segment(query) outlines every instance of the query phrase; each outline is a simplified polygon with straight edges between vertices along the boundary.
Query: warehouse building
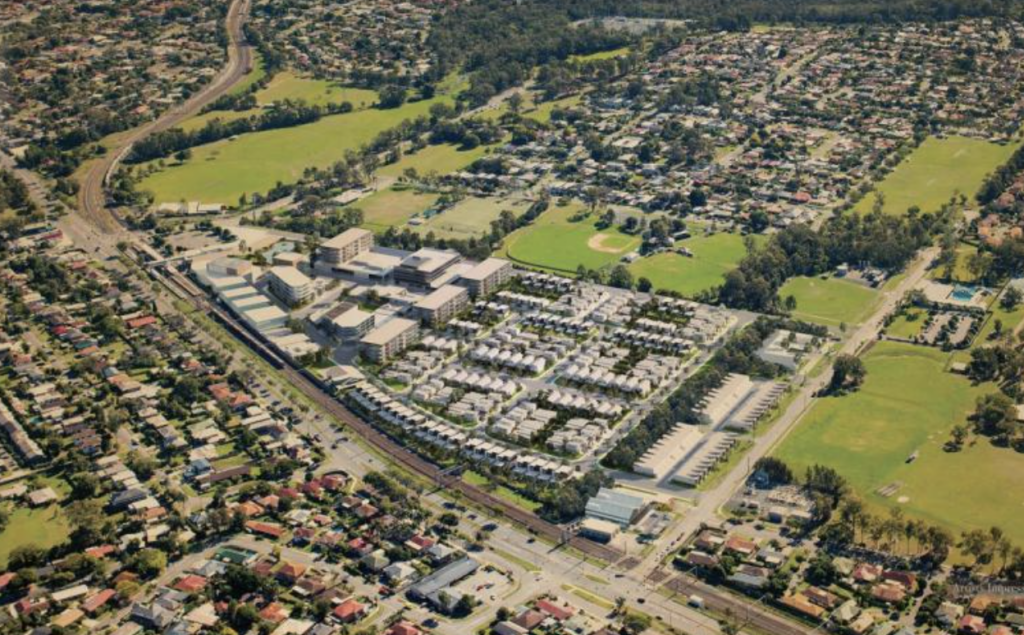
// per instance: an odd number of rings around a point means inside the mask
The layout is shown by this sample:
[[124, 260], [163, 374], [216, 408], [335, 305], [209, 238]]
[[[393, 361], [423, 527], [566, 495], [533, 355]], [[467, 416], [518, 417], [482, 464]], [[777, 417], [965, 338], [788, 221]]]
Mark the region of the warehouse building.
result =
[[451, 587], [476, 572], [480, 564], [468, 557], [463, 557], [432, 573], [410, 587], [407, 593], [409, 598], [417, 602], [426, 602], [436, 609], [447, 612], [451, 607], [445, 603], [457, 602], [460, 598], [454, 593], [449, 591]]
[[601, 520], [614, 523], [623, 528], [628, 526], [640, 517], [645, 508], [646, 504], [643, 498], [622, 492], [602, 487], [587, 503], [585, 510], [586, 518]]

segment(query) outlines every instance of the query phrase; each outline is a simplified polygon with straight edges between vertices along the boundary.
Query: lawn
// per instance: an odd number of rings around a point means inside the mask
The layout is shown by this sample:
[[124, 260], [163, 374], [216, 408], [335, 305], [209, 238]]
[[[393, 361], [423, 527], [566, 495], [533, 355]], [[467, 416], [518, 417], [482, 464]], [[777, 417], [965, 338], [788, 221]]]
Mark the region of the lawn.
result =
[[219, 119], [224, 123], [259, 114], [262, 108], [275, 102], [287, 99], [302, 100], [309, 104], [321, 106], [330, 103], [350, 102], [357, 111], [370, 107], [378, 100], [376, 91], [341, 86], [331, 82], [300, 77], [288, 72], [283, 72], [276, 75], [266, 86], [255, 93], [256, 100], [260, 107], [241, 111], [227, 110], [217, 110], [204, 113], [191, 117], [180, 125], [183, 130], [188, 131], [202, 129], [210, 120]]
[[346, 152], [356, 150], [371, 141], [380, 133], [394, 127], [404, 120], [426, 115], [433, 103], [450, 102], [450, 97], [442, 95], [432, 99], [408, 103], [396, 109], [370, 109], [325, 117], [311, 124], [242, 135], [234, 140], [226, 139], [194, 148], [192, 158], [183, 165], [173, 165], [143, 180], [139, 189], [152, 192], [157, 203], [184, 200], [211, 203], [235, 204], [241, 195], [267, 191], [278, 182], [287, 183], [298, 181], [307, 167], [325, 168], [344, 158]]
[[298, 76], [290, 72], [280, 72], [267, 85], [256, 93], [257, 104], [264, 106], [274, 102], [288, 99], [305, 101], [307, 104], [321, 106], [334, 103], [350, 102], [356, 110], [372, 106], [377, 101], [377, 93], [372, 90], [340, 86], [334, 82]]
[[[953, 272], [953, 278], [948, 282], [955, 282], [970, 283], [976, 279], [969, 270], [967, 264], [971, 256], [977, 252], [977, 247], [969, 244], [959, 244], [956, 249], [956, 255], [957, 257]], [[945, 281], [946, 268], [943, 266], [932, 269], [928, 272], [928, 277], [933, 280], [941, 280]]]
[[534, 106], [522, 112], [524, 116], [540, 122], [546, 123], [550, 121], [552, 111], [558, 108], [570, 108], [579, 105], [582, 99], [582, 95], [576, 95], [565, 98], [551, 101], [538, 103], [534, 102]]
[[[837, 469], [870, 505], [877, 507], [899, 505], [908, 514], [956, 531], [1000, 525], [1015, 542], [1024, 542], [1024, 491], [1020, 486], [1020, 475], [1024, 469], [1024, 456], [1009, 449], [995, 448], [984, 437], [957, 453], [945, 453], [942, 448], [953, 426], [965, 422], [977, 398], [992, 388], [972, 385], [966, 378], [944, 371], [949, 354], [933, 348], [882, 341], [863, 357], [868, 373], [864, 384], [857, 392], [843, 397], [824, 398], [815, 404], [775, 453], [801, 475], [808, 465], [819, 463]], [[895, 483], [903, 484], [890, 499], [874, 493], [878, 488]], [[909, 464], [906, 459], [917, 450], [919, 457]]]
[[521, 495], [504, 485], [500, 485], [493, 489], [489, 487], [491, 483], [487, 477], [472, 471], [467, 471], [463, 473], [463, 480], [471, 485], [481, 487], [492, 494], [528, 511], [533, 512], [541, 507], [540, 503]]
[[600, 214], [593, 214], [584, 220], [573, 222], [570, 218], [585, 209], [583, 203], [574, 202], [561, 207], [552, 207], [531, 224], [518, 230], [507, 237], [496, 254], [524, 265], [574, 274], [580, 264], [590, 269], [598, 269], [619, 262], [624, 255], [640, 246], [641, 237], [624, 234], [614, 227], [600, 230], [595, 226]]
[[267, 74], [263, 62], [262, 57], [258, 51], [253, 51], [253, 65], [249, 73], [238, 83], [229, 90], [229, 94], [241, 94], [248, 91], [252, 85], [261, 80]]
[[837, 326], [842, 323], [857, 324], [867, 318], [878, 297], [877, 291], [862, 285], [838, 278], [797, 277], [787, 281], [779, 291], [779, 296], [784, 299], [791, 294], [796, 300], [796, 309], [793, 313], [794, 317], [827, 326]]
[[21, 506], [11, 512], [6, 528], [0, 534], [0, 567], [5, 567], [9, 555], [15, 548], [31, 544], [47, 549], [65, 541], [71, 532], [58, 504], [43, 508], [31, 509]]
[[[970, 201], [982, 184], [986, 176], [1008, 160], [1020, 142], [1002, 145], [979, 139], [955, 136], [944, 138], [929, 137], [890, 173], [878, 186], [878, 191], [884, 194], [884, 212], [894, 214], [902, 214], [913, 205], [919, 206], [922, 211], [936, 211], [956, 193], [964, 194]], [[869, 193], [856, 206], [856, 211], [865, 212], [872, 210], [876, 197], [874, 193]]]
[[432, 232], [439, 238], [467, 239], [473, 237], [479, 237], [489, 232], [492, 221], [498, 219], [502, 211], [510, 211], [517, 216], [525, 212], [531, 205], [530, 200], [510, 198], [483, 197], [471, 197], [461, 201], [451, 208], [426, 220], [423, 224], [415, 227], [415, 231], [422, 234]]
[[413, 189], [396, 188], [392, 187], [375, 193], [353, 204], [355, 208], [362, 210], [364, 217], [363, 226], [376, 232], [385, 232], [389, 227], [402, 225], [415, 215], [420, 214], [433, 207], [439, 198], [437, 194], [427, 193], [421, 193]]
[[886, 329], [885, 334], [891, 337], [901, 338], [910, 340], [919, 335], [927, 321], [928, 312], [923, 309], [917, 308], [908, 308], [903, 313], [898, 315]]
[[631, 51], [630, 47], [622, 47], [620, 48], [583, 55], [573, 55], [570, 59], [577, 62], [584, 62], [610, 59], [627, 55]]
[[461, 170], [485, 155], [489, 146], [479, 146], [471, 150], [459, 150], [457, 146], [450, 144], [442, 144], [429, 146], [413, 154], [407, 155], [395, 163], [384, 166], [378, 170], [378, 174], [384, 176], [399, 177], [408, 169], [414, 169], [418, 175], [427, 175], [433, 173], [444, 175]]
[[[732, 233], [718, 233], [710, 236], [695, 236], [679, 242], [677, 246], [688, 248], [693, 255], [689, 257], [674, 253], [661, 253], [637, 261], [629, 266], [635, 277], [647, 277], [657, 290], [672, 290], [691, 297], [704, 290], [718, 286], [723, 282], [725, 274], [735, 268], [746, 253], [743, 237]], [[754, 237], [759, 241], [764, 238]]]

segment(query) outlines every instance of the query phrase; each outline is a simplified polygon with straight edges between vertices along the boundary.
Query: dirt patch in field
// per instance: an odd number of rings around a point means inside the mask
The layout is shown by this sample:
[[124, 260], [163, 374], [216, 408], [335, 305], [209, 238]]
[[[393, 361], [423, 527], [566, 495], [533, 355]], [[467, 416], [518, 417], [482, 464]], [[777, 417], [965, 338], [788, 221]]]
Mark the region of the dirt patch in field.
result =
[[607, 234], [599, 233], [590, 237], [587, 244], [588, 248], [594, 251], [604, 253], [617, 254], [623, 250], [620, 248], [604, 244], [607, 239], [611, 238], [611, 236]]

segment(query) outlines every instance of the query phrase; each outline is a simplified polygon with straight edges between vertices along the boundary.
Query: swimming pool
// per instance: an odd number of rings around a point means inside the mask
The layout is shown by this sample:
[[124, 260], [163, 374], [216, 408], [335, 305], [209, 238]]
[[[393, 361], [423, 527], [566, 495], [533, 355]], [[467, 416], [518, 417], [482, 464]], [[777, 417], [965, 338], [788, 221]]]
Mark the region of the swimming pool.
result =
[[950, 296], [954, 300], [962, 302], [969, 302], [973, 299], [977, 292], [977, 288], [973, 286], [963, 285], [957, 285], [951, 293]]

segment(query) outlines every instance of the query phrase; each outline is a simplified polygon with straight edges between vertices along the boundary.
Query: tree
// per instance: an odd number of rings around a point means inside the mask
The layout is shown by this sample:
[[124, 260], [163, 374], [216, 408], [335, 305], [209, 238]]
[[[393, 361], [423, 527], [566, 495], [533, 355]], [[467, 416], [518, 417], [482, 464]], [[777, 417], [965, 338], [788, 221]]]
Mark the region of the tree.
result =
[[625, 289], [632, 289], [634, 284], [633, 275], [625, 265], [619, 264], [613, 268], [609, 277], [608, 284], [613, 287]]
[[183, 163], [187, 161], [192, 158], [192, 149], [186, 148], [175, 153], [174, 157], [179, 163]]
[[1012, 311], [1017, 307], [1024, 298], [1024, 294], [1015, 286], [1009, 285], [1000, 300], [1001, 307], [1007, 311]]
[[794, 476], [788, 465], [783, 461], [775, 457], [761, 457], [754, 465], [753, 470], [755, 474], [762, 473], [771, 485], [788, 485], [794, 481]]
[[855, 389], [861, 385], [866, 375], [866, 370], [861, 360], [857, 356], [846, 354], [842, 354], [837, 357], [833, 366], [833, 373], [829, 385], [828, 391], [833, 394], [850, 389]]
[[630, 635], [638, 635], [651, 627], [651, 618], [645, 614], [635, 613], [628, 613], [623, 619], [623, 630]]
[[519, 114], [523, 105], [524, 100], [521, 93], [515, 92], [509, 97], [508, 102], [509, 110], [512, 114], [517, 115]]
[[1018, 425], [1016, 406], [1011, 398], [1002, 393], [995, 393], [982, 396], [977, 399], [975, 411], [971, 417], [980, 433], [986, 435], [1006, 438], [1013, 433]]
[[637, 290], [643, 293], [647, 293], [651, 292], [653, 288], [653, 284], [651, 280], [645, 277], [641, 276], [637, 281]]
[[150, 548], [140, 550], [129, 559], [128, 566], [136, 572], [141, 578], [148, 579], [155, 577], [164, 571], [167, 565], [167, 557], [165, 553], [157, 549]]

